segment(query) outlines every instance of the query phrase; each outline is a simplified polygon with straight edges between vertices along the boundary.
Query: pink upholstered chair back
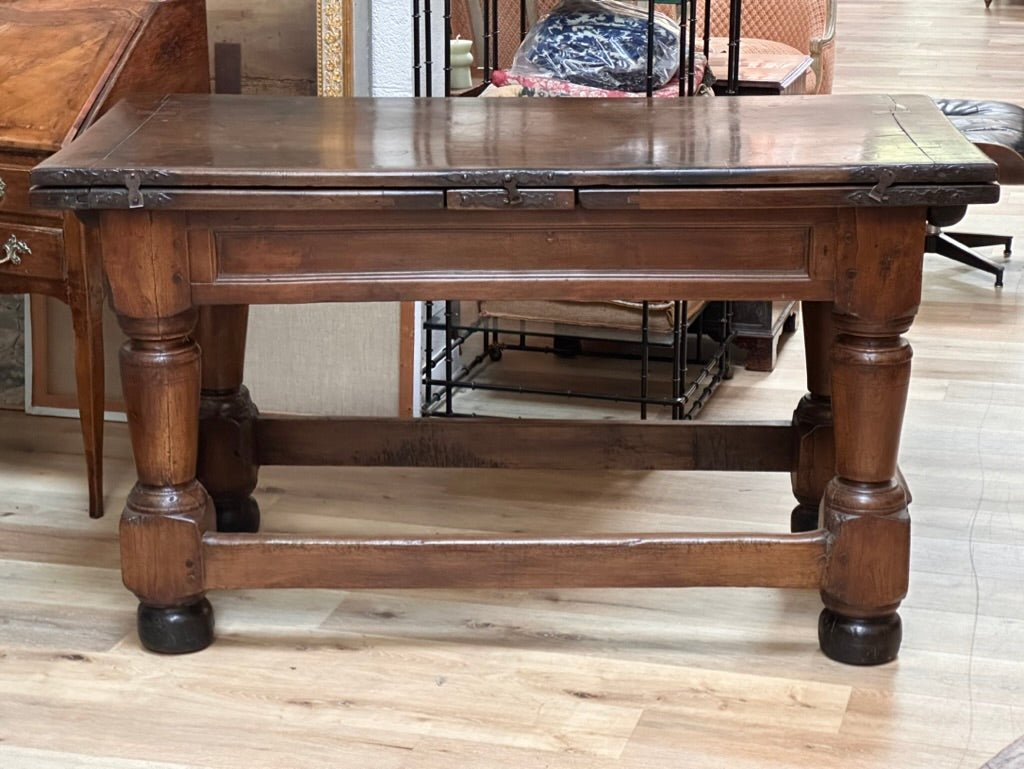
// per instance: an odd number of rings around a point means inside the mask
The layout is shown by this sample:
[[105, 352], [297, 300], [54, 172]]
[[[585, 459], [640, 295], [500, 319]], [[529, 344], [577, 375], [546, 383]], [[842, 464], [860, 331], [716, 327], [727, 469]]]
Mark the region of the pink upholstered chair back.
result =
[[[830, 93], [832, 88], [835, 46], [834, 39], [836, 0], [743, 0], [741, 16], [741, 37], [773, 41], [785, 44], [815, 59], [816, 93]], [[729, 0], [711, 0], [711, 34], [715, 37], [727, 37], [729, 27]], [[698, 31], [703, 28], [703, 2], [698, 0]]]

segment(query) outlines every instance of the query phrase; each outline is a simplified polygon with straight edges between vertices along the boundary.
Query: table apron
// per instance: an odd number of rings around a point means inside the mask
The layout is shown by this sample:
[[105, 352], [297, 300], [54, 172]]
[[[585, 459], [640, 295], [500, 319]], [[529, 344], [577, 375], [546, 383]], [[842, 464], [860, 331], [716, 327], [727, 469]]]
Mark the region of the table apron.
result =
[[836, 252], [853, 237], [853, 214], [838, 208], [658, 211], [530, 211], [508, 212], [415, 211], [368, 215], [355, 212], [289, 212], [268, 218], [266, 212], [189, 213], [187, 242], [193, 297], [195, 304], [426, 300], [442, 296], [454, 299], [638, 299], [695, 296], [717, 299], [778, 297], [800, 300], [826, 300], [832, 296]]

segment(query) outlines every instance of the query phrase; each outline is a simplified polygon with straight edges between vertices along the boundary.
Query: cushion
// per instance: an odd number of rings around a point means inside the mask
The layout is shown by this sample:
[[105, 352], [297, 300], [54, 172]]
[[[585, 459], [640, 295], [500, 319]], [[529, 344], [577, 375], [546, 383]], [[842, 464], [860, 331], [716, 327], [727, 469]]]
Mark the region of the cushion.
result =
[[[538, 75], [526, 75], [504, 70], [498, 69], [492, 73], [492, 84], [495, 88], [485, 90], [480, 96], [509, 96], [611, 98], [645, 97], [645, 93], [606, 89], [577, 84], [555, 78]], [[679, 78], [673, 78], [669, 83], [653, 92], [654, 98], [678, 98], [680, 94]], [[702, 87], [705, 70], [705, 61], [703, 55], [695, 57], [694, 87], [697, 94], [703, 93]], [[519, 86], [518, 91], [514, 93], [506, 89], [510, 86]]]
[[[742, 61], [743, 53], [779, 54], [790, 55], [807, 55], [807, 54], [785, 43], [764, 39], [742, 37], [740, 44], [740, 56]], [[712, 54], [728, 54], [728, 38], [712, 37], [709, 44], [709, 49]], [[805, 93], [810, 94], [817, 93], [816, 75], [813, 69], [809, 69], [806, 74], [805, 87]], [[719, 81], [724, 81], [728, 73], [724, 71], [719, 71], [715, 68], [714, 75]], [[698, 41], [697, 49], [702, 51], [702, 43]]]
[[[489, 300], [478, 303], [481, 317], [496, 317], [518, 320], [618, 329], [641, 332], [642, 303], [619, 300], [605, 301], [541, 300], [536, 301], [524, 300], [511, 301], [497, 300]], [[671, 333], [673, 329], [674, 310], [672, 301], [650, 301], [649, 306], [649, 329], [651, 333]], [[687, 322], [691, 322], [704, 306], [704, 302], [690, 301], [687, 306], [688, 314]]]
[[1024, 108], [1008, 102], [958, 99], [936, 99], [935, 101], [940, 110], [967, 139], [976, 144], [998, 144], [1009, 148], [1018, 154], [1024, 154]]

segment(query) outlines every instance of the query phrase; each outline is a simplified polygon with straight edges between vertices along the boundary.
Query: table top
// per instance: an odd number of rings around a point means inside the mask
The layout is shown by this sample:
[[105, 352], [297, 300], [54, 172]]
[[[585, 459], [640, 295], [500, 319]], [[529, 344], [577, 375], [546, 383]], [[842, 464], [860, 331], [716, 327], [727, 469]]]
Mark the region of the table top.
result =
[[521, 187], [690, 186], [872, 184], [887, 177], [893, 184], [985, 184], [996, 180], [996, 166], [958, 133], [926, 96], [867, 95], [759, 98], [697, 98], [680, 100], [323, 98], [305, 97], [176, 95], [163, 97], [137, 97], [119, 104], [72, 144], [37, 167], [31, 178], [37, 189], [141, 186], [154, 188], [237, 187], [268, 189], [329, 188], [407, 189], [498, 186], [512, 177]]

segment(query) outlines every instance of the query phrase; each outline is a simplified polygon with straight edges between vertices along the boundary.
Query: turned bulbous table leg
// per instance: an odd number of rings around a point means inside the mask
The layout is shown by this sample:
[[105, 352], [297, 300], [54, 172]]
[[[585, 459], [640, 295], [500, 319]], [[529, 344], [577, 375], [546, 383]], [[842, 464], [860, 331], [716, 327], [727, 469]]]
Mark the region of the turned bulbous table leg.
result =
[[254, 429], [258, 412], [242, 382], [248, 314], [248, 305], [202, 307], [195, 336], [202, 351], [202, 371], [198, 463], [198, 477], [212, 497], [216, 510], [217, 530], [224, 532], [258, 532], [260, 523], [260, 508], [251, 495], [257, 485], [258, 467], [254, 458]]

